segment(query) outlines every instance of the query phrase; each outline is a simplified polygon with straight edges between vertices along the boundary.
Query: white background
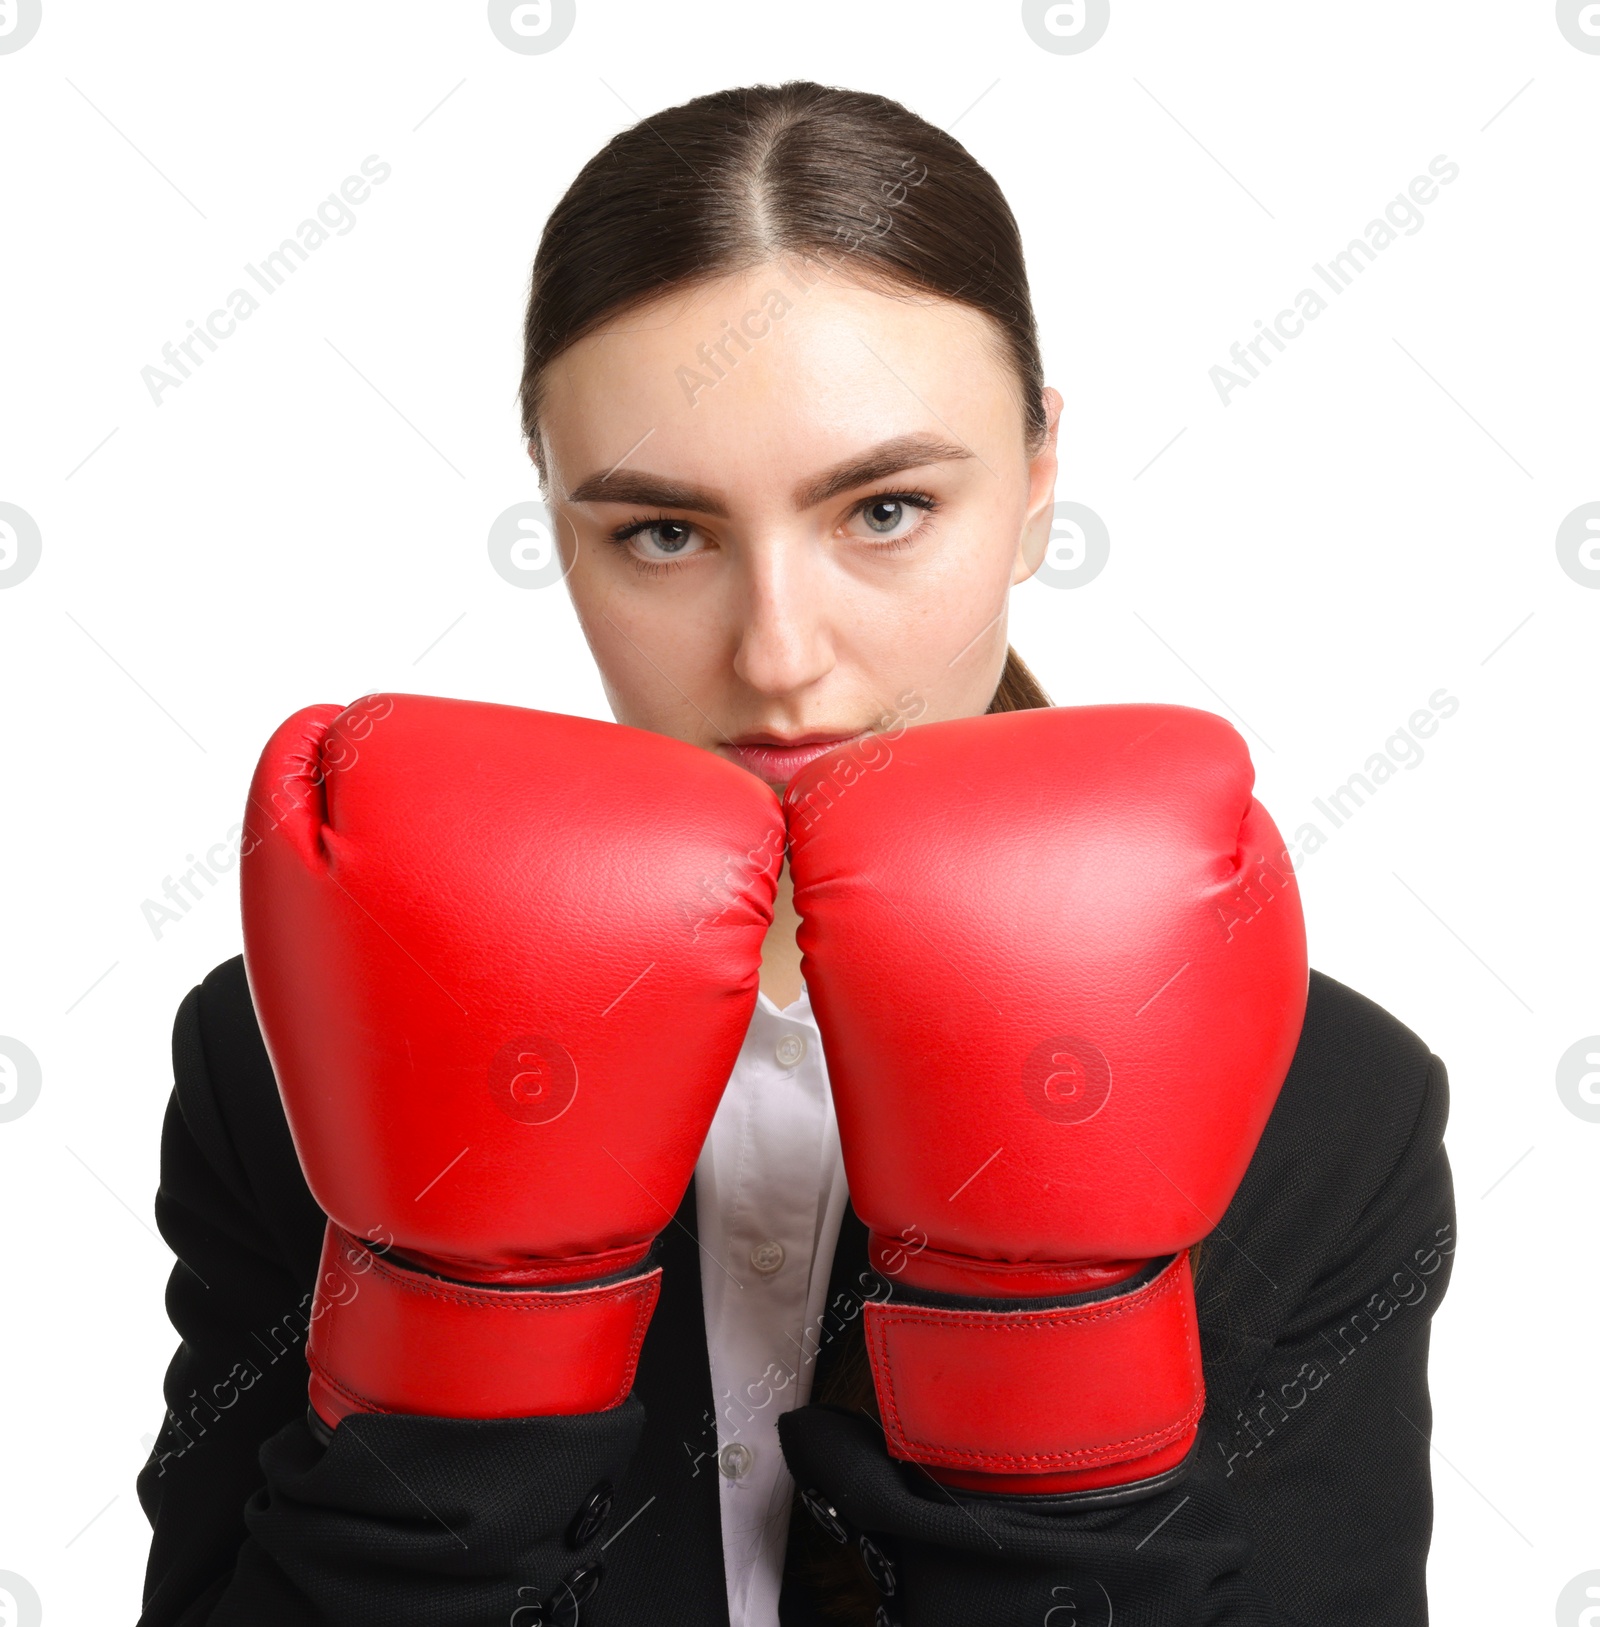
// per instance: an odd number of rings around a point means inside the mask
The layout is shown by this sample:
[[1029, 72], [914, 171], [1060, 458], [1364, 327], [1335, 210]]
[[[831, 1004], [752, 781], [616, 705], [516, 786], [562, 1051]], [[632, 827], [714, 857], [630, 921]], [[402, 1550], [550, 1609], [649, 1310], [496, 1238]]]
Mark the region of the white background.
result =
[[[494, 516], [537, 493], [514, 410], [526, 274], [544, 217], [582, 162], [633, 118], [727, 84], [805, 77], [891, 94], [955, 133], [998, 178], [1022, 224], [1050, 379], [1064, 394], [1062, 497], [1091, 506], [1110, 527], [1111, 563], [1077, 591], [1028, 584], [1013, 594], [1012, 639], [1060, 703], [1158, 699], [1222, 711], [1246, 732], [1264, 800], [1287, 835], [1314, 818], [1331, 838], [1302, 868], [1313, 963], [1392, 1010], [1449, 1063], [1460, 1251], [1434, 1334], [1436, 1530], [1429, 1577], [1436, 1620], [1549, 1619], [1561, 1588], [1600, 1561], [1595, 1349], [1600, 1127], [1565, 1108], [1554, 1085], [1561, 1054], [1600, 1027], [1595, 955], [1596, 593], [1562, 572], [1554, 541], [1563, 516], [1596, 499], [1598, 56], [1567, 42], [1550, 3], [1123, 3], [1092, 50], [1057, 55], [1029, 39], [1015, 5], [581, 1], [571, 37], [549, 54], [516, 54], [489, 31], [482, 4], [46, 4], [38, 36], [0, 61], [0, 496], [38, 522], [42, 562], [0, 598], [0, 1029], [38, 1055], [44, 1090], [29, 1113], [0, 1125], [0, 1233], [5, 1239], [0, 1567], [28, 1577], [53, 1622], [134, 1620], [149, 1534], [134, 1493], [174, 1342], [161, 1302], [171, 1258], [152, 1226], [173, 1013], [188, 988], [241, 945], [233, 879], [155, 936], [142, 905], [236, 824], [253, 760], [274, 724], [300, 706], [391, 687], [609, 715], [564, 591], [518, 591], [491, 570], [485, 539]], [[373, 153], [393, 170], [336, 236], [157, 407], [139, 376]], [[1293, 297], [1440, 153], [1460, 176], [1255, 382], [1222, 405], [1207, 371]], [[1315, 810], [1442, 687], [1460, 702], [1424, 750], [1337, 830]]]

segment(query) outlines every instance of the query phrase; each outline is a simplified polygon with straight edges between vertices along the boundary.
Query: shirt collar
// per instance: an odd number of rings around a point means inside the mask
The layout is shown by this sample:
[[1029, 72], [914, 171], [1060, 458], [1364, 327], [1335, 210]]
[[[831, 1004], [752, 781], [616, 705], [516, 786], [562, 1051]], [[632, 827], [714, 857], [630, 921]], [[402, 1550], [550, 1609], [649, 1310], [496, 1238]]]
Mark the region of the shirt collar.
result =
[[801, 994], [793, 1004], [784, 1008], [779, 1008], [764, 991], [758, 991], [757, 1012], [781, 1021], [812, 1024], [814, 1020], [807, 987], [802, 983]]

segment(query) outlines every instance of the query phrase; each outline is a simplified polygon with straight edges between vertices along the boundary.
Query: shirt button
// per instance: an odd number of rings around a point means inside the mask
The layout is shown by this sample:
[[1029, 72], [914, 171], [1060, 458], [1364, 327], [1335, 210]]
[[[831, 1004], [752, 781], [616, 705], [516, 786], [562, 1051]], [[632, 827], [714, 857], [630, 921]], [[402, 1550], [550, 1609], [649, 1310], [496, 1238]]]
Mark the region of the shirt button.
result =
[[749, 1256], [750, 1262], [756, 1271], [764, 1275], [770, 1275], [778, 1271], [784, 1264], [786, 1255], [782, 1244], [774, 1240], [770, 1240], [761, 1243], [751, 1249]]
[[805, 1055], [807, 1047], [805, 1037], [796, 1033], [787, 1033], [778, 1040], [775, 1049], [776, 1059], [783, 1068], [791, 1068], [797, 1065]]
[[837, 1510], [817, 1488], [807, 1488], [801, 1492], [801, 1500], [814, 1519], [835, 1542], [843, 1544], [849, 1542], [850, 1533]]
[[859, 1541], [861, 1555], [871, 1578], [885, 1597], [894, 1597], [897, 1587], [897, 1575], [894, 1565], [869, 1535], [862, 1534]]
[[721, 1448], [718, 1453], [718, 1462], [719, 1470], [725, 1478], [734, 1481], [742, 1479], [749, 1471], [753, 1462], [753, 1453], [749, 1447], [739, 1442], [733, 1442]]
[[567, 1545], [575, 1549], [583, 1547], [603, 1529], [612, 1511], [614, 1499], [613, 1489], [608, 1481], [602, 1479], [593, 1487], [569, 1525], [566, 1535]]
[[551, 1627], [577, 1627], [583, 1617], [583, 1607], [593, 1596], [601, 1582], [602, 1568], [599, 1561], [575, 1570], [565, 1577], [549, 1601], [545, 1618]]

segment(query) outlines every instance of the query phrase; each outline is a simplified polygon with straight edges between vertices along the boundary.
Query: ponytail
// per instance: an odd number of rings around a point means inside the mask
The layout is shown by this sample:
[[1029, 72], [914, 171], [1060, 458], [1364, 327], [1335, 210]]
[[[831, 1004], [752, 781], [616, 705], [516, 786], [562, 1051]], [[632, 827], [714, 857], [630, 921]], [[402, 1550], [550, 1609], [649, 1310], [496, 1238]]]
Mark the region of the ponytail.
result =
[[996, 690], [986, 710], [989, 714], [1051, 707], [1053, 703], [1034, 674], [1014, 649], [1008, 646], [1006, 661]]

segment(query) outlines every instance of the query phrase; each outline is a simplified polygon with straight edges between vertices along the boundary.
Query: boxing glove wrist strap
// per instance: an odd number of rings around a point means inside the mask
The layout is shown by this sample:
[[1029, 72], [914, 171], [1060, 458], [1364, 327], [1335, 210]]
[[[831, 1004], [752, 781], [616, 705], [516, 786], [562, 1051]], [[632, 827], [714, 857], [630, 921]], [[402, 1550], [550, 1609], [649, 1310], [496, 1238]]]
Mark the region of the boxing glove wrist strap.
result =
[[1204, 1402], [1200, 1347], [1187, 1252], [1156, 1262], [1116, 1286], [1045, 1302], [979, 1300], [895, 1286], [892, 1298], [865, 1305], [865, 1334], [890, 1455], [923, 1465], [942, 1484], [976, 1490], [1045, 1494], [1102, 1493], [1108, 1488], [1159, 1490], [1181, 1469], [1193, 1445]]
[[451, 1281], [392, 1261], [330, 1221], [326, 1229], [307, 1345], [312, 1413], [330, 1428], [352, 1412], [402, 1413], [465, 1418], [516, 1417], [601, 1411], [620, 1405], [632, 1388], [638, 1354], [658, 1296], [661, 1270], [648, 1264], [617, 1279], [558, 1289], [505, 1288]]

